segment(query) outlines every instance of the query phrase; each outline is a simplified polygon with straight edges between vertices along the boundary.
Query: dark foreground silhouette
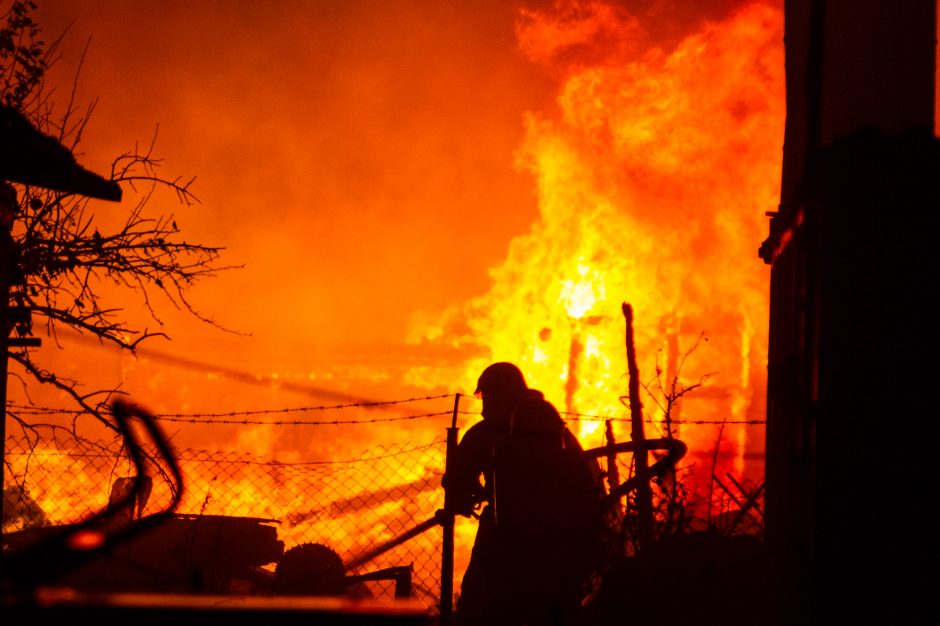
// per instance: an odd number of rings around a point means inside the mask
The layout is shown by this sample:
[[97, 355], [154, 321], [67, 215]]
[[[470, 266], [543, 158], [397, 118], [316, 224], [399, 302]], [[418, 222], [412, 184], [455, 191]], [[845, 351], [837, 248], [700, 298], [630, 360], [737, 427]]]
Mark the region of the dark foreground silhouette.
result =
[[596, 464], [589, 462], [576, 438], [568, 431], [556, 409], [537, 390], [529, 389], [519, 368], [509, 363], [495, 363], [484, 370], [479, 379], [477, 393], [483, 398], [483, 420], [469, 428], [459, 444], [443, 481], [456, 514], [479, 517], [478, 531], [457, 602], [455, 620], [459, 626], [488, 625], [508, 625], [577, 624], [580, 603], [602, 555], [603, 520], [601, 505], [603, 493]]
[[605, 573], [595, 595], [587, 603], [581, 615], [581, 624], [592, 626], [619, 626], [623, 624], [655, 624], [659, 626], [687, 625], [758, 626], [772, 623], [768, 599], [769, 582], [764, 544], [758, 537], [745, 535], [725, 536], [715, 531], [702, 531], [665, 538], [637, 555], [622, 561]]

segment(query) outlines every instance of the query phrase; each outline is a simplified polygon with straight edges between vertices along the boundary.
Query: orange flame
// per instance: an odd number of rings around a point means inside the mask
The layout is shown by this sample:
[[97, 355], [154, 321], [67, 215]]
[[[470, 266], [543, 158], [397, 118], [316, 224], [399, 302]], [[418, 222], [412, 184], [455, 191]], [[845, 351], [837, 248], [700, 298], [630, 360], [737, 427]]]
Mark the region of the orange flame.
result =
[[[468, 361], [460, 379], [468, 389], [488, 361], [507, 360], [519, 363], [531, 382], [563, 411], [602, 417], [623, 416], [627, 384], [622, 301], [633, 305], [641, 379], [655, 395], [656, 379], [688, 385], [707, 378], [707, 382], [672, 409], [671, 417], [716, 423], [680, 432], [693, 454], [711, 454], [718, 441], [737, 471], [743, 471], [746, 453], [762, 449], [763, 429], [723, 428], [720, 422], [762, 419], [766, 352], [768, 272], [755, 253], [766, 228], [765, 211], [776, 206], [784, 116], [783, 19], [778, 6], [758, 1], [741, 8], [722, 21], [708, 23], [669, 51], [654, 47], [639, 54], [628, 45], [605, 46], [638, 30], [637, 20], [623, 10], [598, 2], [557, 5], [551, 12], [523, 12], [518, 23], [518, 37], [525, 52], [566, 72], [558, 97], [559, 115], [532, 113], [526, 117], [526, 138], [518, 153], [518, 165], [531, 172], [537, 183], [541, 219], [513, 241], [503, 264], [491, 270], [493, 288], [458, 311], [449, 311], [423, 338], [451, 337], [455, 344], [482, 348], [483, 356]], [[602, 445], [602, 420], [581, 420], [576, 431], [587, 446]], [[663, 408], [650, 397], [642, 398], [647, 418], [662, 420]], [[620, 427], [618, 437], [627, 438], [629, 429]]]

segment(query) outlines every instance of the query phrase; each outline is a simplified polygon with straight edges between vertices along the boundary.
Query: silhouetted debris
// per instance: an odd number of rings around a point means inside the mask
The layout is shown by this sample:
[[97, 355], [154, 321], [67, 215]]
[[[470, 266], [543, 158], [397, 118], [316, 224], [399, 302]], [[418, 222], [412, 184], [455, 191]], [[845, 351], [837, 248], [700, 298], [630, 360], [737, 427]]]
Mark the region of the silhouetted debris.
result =
[[592, 626], [611, 626], [625, 624], [694, 625], [750, 626], [764, 623], [768, 602], [766, 558], [763, 543], [755, 537], [742, 535], [729, 537], [714, 531], [704, 531], [668, 537], [631, 558], [625, 559], [606, 573], [595, 595], [588, 604], [587, 619]]

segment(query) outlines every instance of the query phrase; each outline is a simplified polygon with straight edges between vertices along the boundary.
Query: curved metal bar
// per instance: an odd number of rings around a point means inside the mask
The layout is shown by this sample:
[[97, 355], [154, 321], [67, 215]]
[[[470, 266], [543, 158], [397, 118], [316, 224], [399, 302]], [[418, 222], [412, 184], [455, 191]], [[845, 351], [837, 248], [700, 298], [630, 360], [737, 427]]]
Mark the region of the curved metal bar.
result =
[[628, 493], [654, 477], [662, 477], [684, 457], [687, 452], [687, 445], [678, 439], [668, 438], [661, 438], [638, 441], [621, 442], [611, 445], [603, 446], [586, 450], [585, 454], [590, 458], [599, 458], [614, 453], [628, 452], [635, 453], [641, 451], [666, 450], [667, 454], [650, 466], [645, 472], [637, 474], [613, 489], [604, 498], [605, 506], [611, 506]]
[[687, 447], [682, 441], [672, 438], [659, 438], [657, 439], [646, 439], [639, 442], [633, 441], [623, 442], [619, 442], [612, 445], [606, 445], [585, 450], [584, 454], [591, 458], [599, 458], [607, 455], [612, 451], [616, 453], [627, 452], [635, 452], [643, 450], [650, 451], [654, 450], [681, 451], [677, 460], [686, 454]]
[[[137, 472], [131, 488], [120, 501], [76, 524], [69, 525], [31, 546], [4, 555], [3, 591], [11, 594], [15, 600], [28, 602], [37, 586], [54, 581], [169, 517], [179, 503], [183, 489], [183, 477], [169, 444], [152, 415], [140, 407], [116, 400], [111, 407], [118, 432], [121, 434]], [[147, 472], [148, 461], [141, 442], [131, 424], [133, 416], [137, 418], [167, 466], [171, 480], [171, 501], [164, 510], [148, 516], [109, 534], [109, 526], [125, 507], [133, 506], [142, 488]]]
[[147, 461], [143, 451], [143, 445], [136, 437], [130, 423], [132, 417], [137, 417], [150, 439], [156, 447], [159, 455], [167, 465], [172, 481], [170, 485], [172, 496], [171, 500], [165, 509], [156, 515], [167, 515], [176, 509], [182, 497], [183, 485], [183, 476], [169, 443], [159, 427], [154, 416], [139, 406], [127, 403], [122, 400], [115, 400], [111, 407], [120, 431], [126, 442], [137, 472], [136, 479], [125, 500], [121, 502], [122, 506], [130, 505], [135, 502], [142, 485], [141, 477], [148, 475], [146, 469]]

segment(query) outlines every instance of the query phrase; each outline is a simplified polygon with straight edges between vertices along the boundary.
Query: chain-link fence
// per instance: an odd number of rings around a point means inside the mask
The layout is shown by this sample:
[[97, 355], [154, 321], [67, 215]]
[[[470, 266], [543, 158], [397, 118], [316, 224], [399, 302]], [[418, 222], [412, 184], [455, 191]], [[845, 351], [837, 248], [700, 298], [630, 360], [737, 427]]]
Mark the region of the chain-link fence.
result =
[[[382, 445], [357, 458], [341, 462], [281, 463], [244, 454], [187, 449], [177, 451], [177, 461], [185, 480], [182, 500], [175, 513], [182, 518], [218, 521], [223, 518], [275, 527], [284, 554], [304, 544], [320, 544], [339, 556], [346, 563], [357, 562], [380, 546], [430, 518], [444, 505], [440, 481], [444, 466], [446, 441], [442, 438], [419, 445]], [[5, 456], [4, 535], [13, 534], [30, 527], [52, 527], [72, 524], [106, 508], [121, 480], [136, 474], [132, 462], [120, 445], [64, 438], [60, 436], [32, 440], [7, 438]], [[347, 574], [365, 574], [389, 568], [410, 568], [411, 594], [436, 607], [440, 599], [441, 529], [434, 525], [426, 531], [366, 561]], [[171, 497], [168, 483], [157, 478], [141, 511], [143, 515], [165, 508]], [[395, 577], [357, 583], [358, 593], [380, 598], [391, 597], [397, 592]], [[192, 546], [191, 550], [206, 554], [207, 546]], [[219, 550], [233, 550], [219, 542]], [[205, 541], [218, 541], [218, 537], [208, 536]], [[276, 562], [266, 566], [275, 572]]]
[[[331, 555], [341, 562], [349, 594], [386, 599], [401, 594], [402, 572], [407, 572], [407, 593], [433, 607], [441, 607], [444, 531], [434, 520], [445, 501], [441, 483], [448, 449], [444, 436], [420, 443], [378, 445], [350, 460], [284, 463], [239, 452], [179, 449], [174, 454], [184, 480], [182, 497], [173, 515], [180, 528], [160, 538], [174, 547], [173, 559], [185, 565], [164, 570], [163, 578], [187, 579], [173, 590], [188, 591], [254, 592], [277, 591], [277, 576], [290, 555], [309, 561], [298, 575], [309, 577], [328, 564]], [[122, 442], [96, 442], [75, 438], [62, 429], [32, 430], [32, 439], [7, 437], [4, 458], [3, 527], [5, 546], [11, 536], [74, 524], [108, 508], [138, 472]], [[712, 469], [711, 492], [701, 503], [687, 488], [683, 468], [654, 482], [653, 504], [656, 537], [685, 532], [703, 521], [726, 532], [758, 532], [762, 514], [762, 485], [740, 484], [730, 472], [718, 477]], [[167, 508], [172, 500], [171, 481], [161, 479], [161, 463], [154, 463], [146, 472], [155, 478], [135, 514], [138, 518]], [[630, 454], [603, 453], [593, 455], [607, 484], [630, 480], [635, 471]], [[617, 517], [616, 555], [628, 552], [638, 520], [632, 494], [625, 496]], [[467, 558], [474, 524], [459, 524], [458, 560]], [[108, 583], [130, 581], [140, 567], [113, 571]], [[154, 449], [147, 456], [159, 458]]]

